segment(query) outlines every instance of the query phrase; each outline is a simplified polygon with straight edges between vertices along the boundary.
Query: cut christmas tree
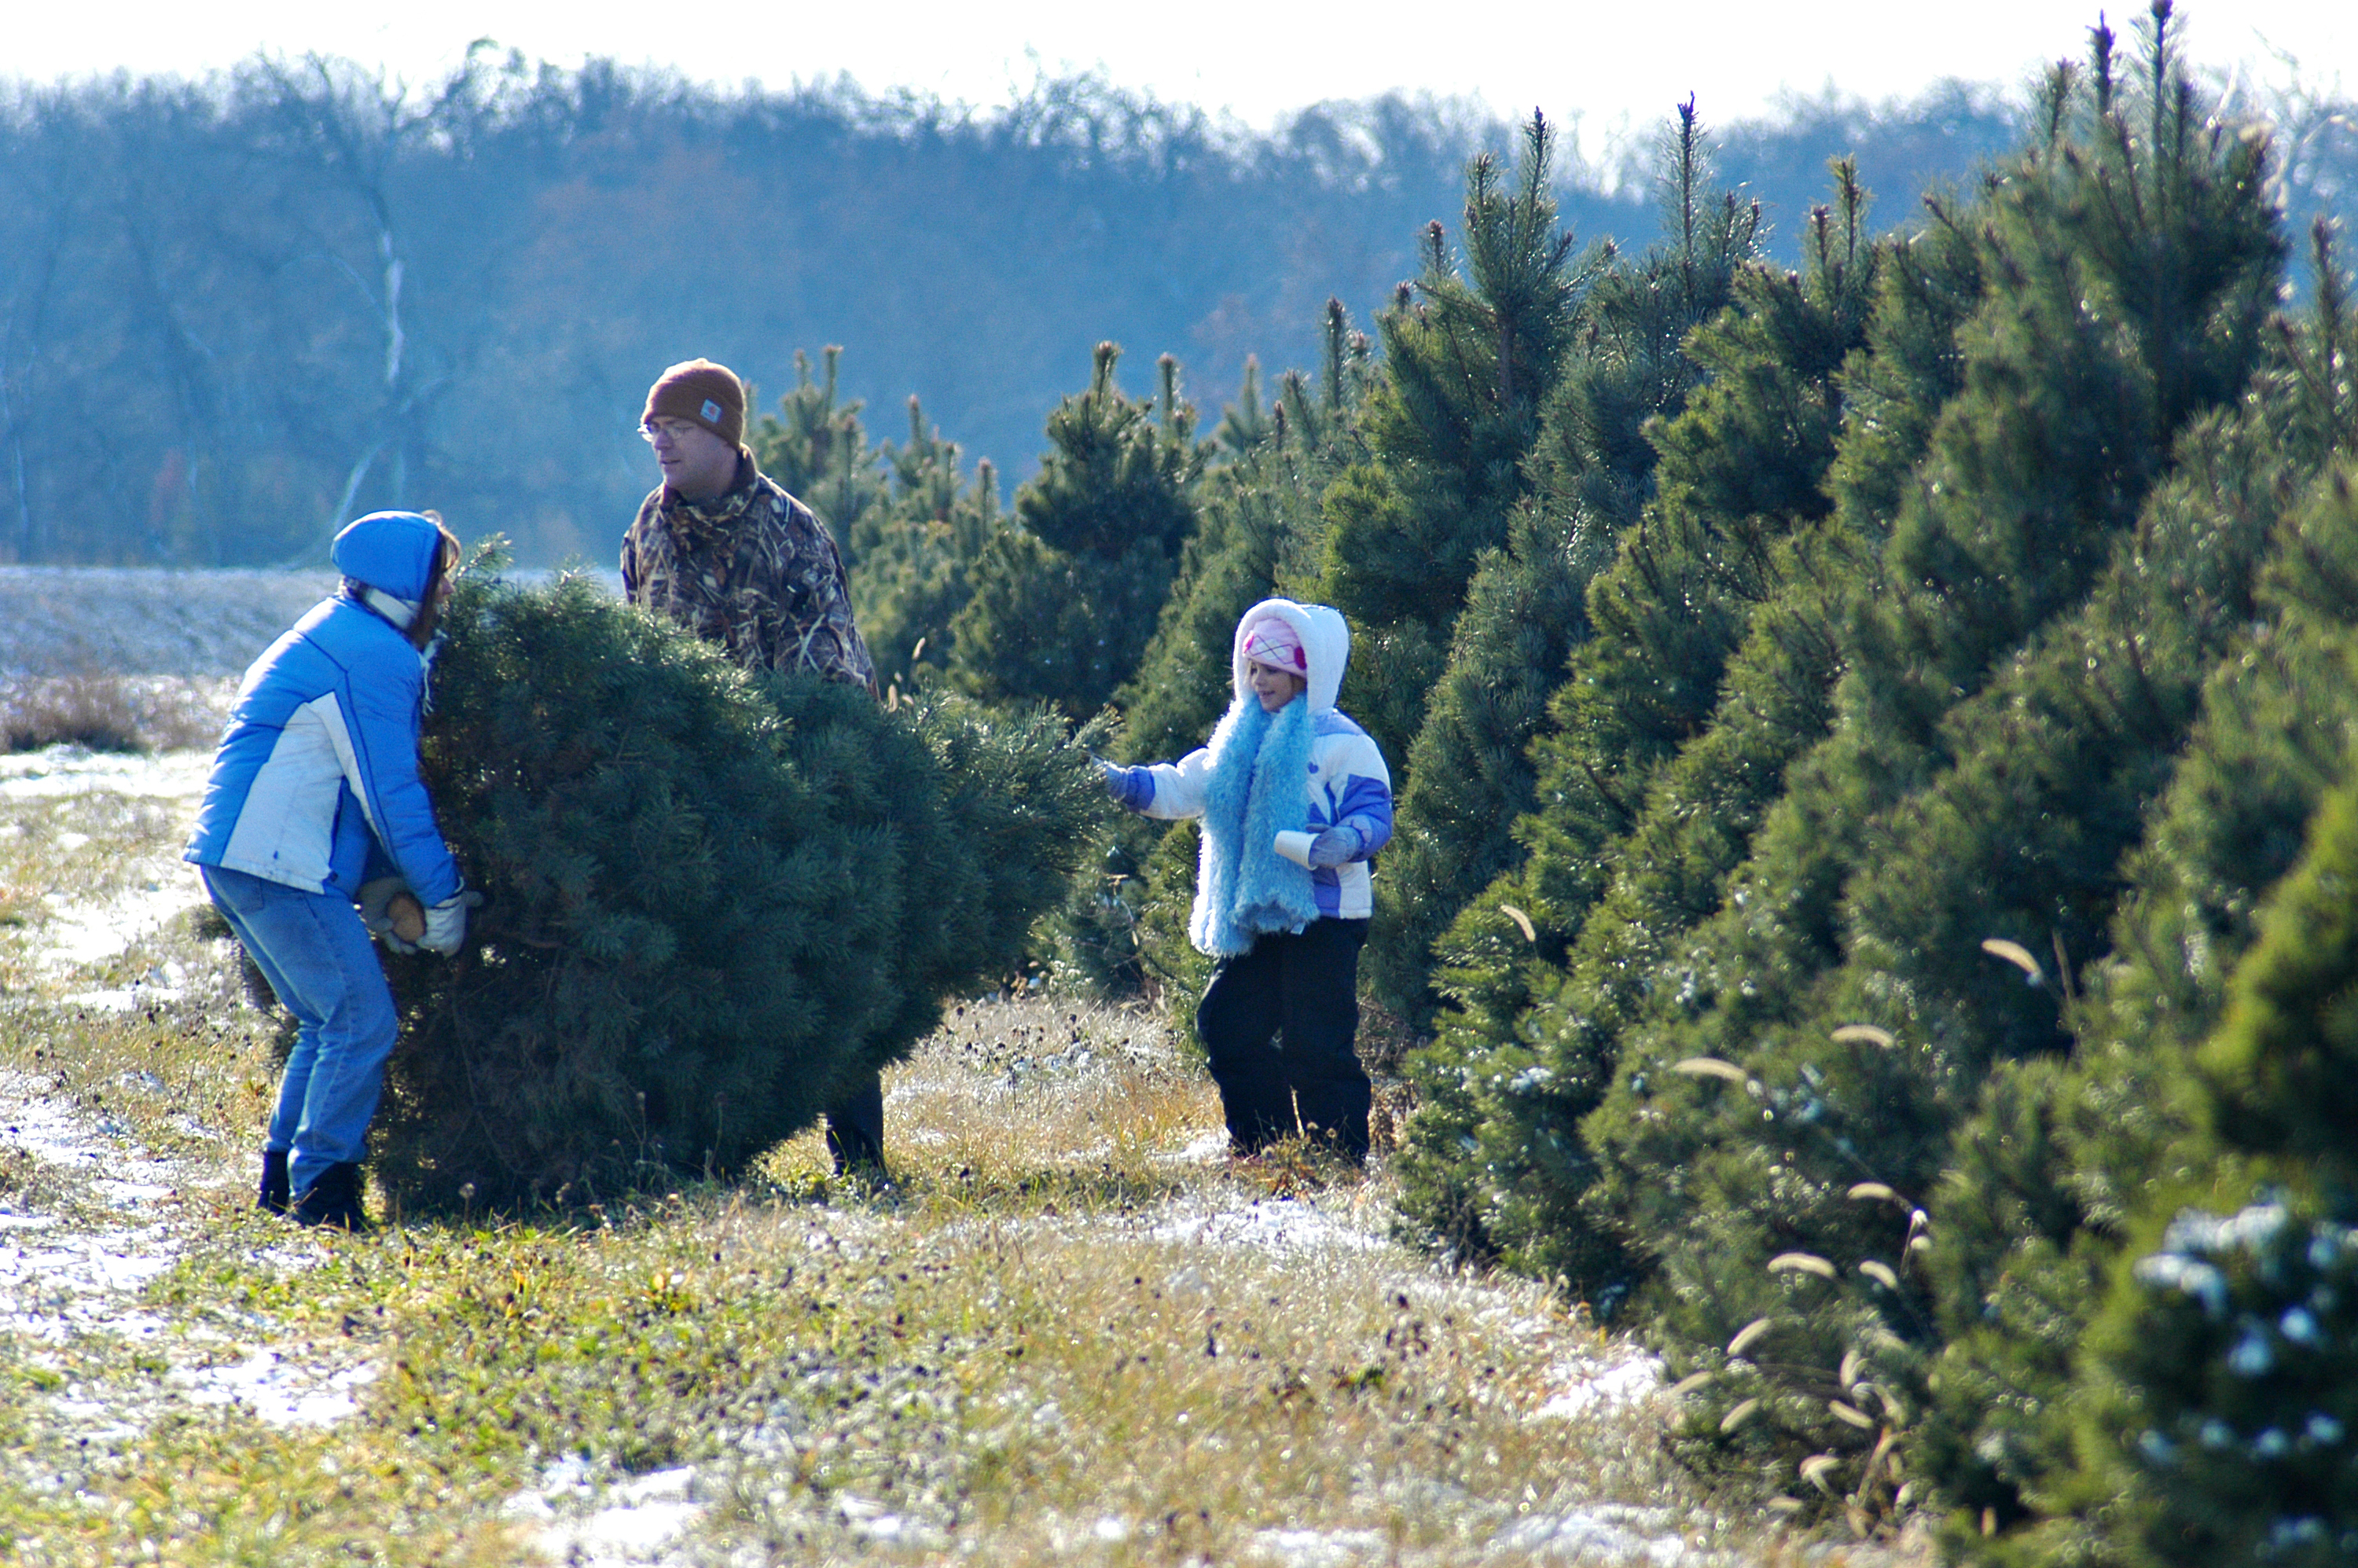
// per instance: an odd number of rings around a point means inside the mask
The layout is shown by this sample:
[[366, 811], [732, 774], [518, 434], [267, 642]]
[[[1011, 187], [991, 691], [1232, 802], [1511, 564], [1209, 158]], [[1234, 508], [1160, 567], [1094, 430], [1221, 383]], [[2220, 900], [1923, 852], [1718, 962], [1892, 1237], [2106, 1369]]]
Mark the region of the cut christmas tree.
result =
[[748, 676], [698, 641], [573, 579], [528, 590], [493, 580], [465, 581], [449, 610], [423, 762], [442, 825], [472, 883], [490, 895], [460, 957], [388, 961], [405, 1023], [373, 1138], [378, 1175], [406, 1202], [427, 1206], [574, 1200], [687, 1171], [727, 1174], [816, 1119], [845, 1076], [903, 1055], [936, 1021], [944, 1000], [993, 987], [1015, 968], [1032, 917], [1058, 900], [1105, 803], [1096, 771], [1051, 717], [1009, 718], [955, 704], [882, 708], [864, 691], [809, 676]]

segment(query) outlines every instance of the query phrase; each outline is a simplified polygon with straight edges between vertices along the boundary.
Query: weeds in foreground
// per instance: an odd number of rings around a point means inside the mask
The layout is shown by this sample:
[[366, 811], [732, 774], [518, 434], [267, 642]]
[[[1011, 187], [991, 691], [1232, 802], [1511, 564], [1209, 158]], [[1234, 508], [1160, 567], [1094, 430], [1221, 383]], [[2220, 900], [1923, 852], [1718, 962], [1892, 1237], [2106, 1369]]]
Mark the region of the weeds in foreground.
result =
[[[561, 1467], [606, 1482], [689, 1465], [701, 1542], [770, 1561], [941, 1560], [979, 1552], [994, 1563], [1225, 1561], [1274, 1530], [1331, 1535], [1402, 1562], [1480, 1562], [1519, 1521], [1644, 1498], [1655, 1533], [1717, 1541], [1725, 1528], [1661, 1468], [1650, 1416], [1622, 1410], [1593, 1422], [1533, 1418], [1593, 1368], [1599, 1336], [1536, 1287], [1475, 1285], [1339, 1227], [1287, 1250], [1206, 1238], [1204, 1216], [1276, 1204], [1312, 1226], [1382, 1180], [1315, 1177], [1282, 1195], [1184, 1151], [1217, 1122], [1174, 1123], [1175, 1149], [1106, 1120], [1127, 1099], [1157, 1126], [1183, 1075], [1117, 1033], [1137, 1021], [1106, 1012], [1084, 1034], [1104, 1064], [969, 1074], [957, 1136], [931, 1140], [904, 1107], [944, 1103], [971, 1043], [947, 1032], [889, 1082], [900, 1140], [892, 1192], [831, 1192], [827, 1205], [775, 1196], [796, 1181], [827, 1187], [816, 1139], [774, 1152], [769, 1185], [698, 1186], [529, 1223], [397, 1225], [367, 1238], [302, 1236], [245, 1208], [242, 1166], [183, 1191], [178, 1259], [146, 1289], [138, 1312], [170, 1325], [160, 1335], [44, 1339], [38, 1306], [0, 1333], [0, 1384], [25, 1400], [106, 1414], [10, 1426], [0, 1462], [0, 1537], [26, 1562], [213, 1561], [466, 1563], [525, 1561], [531, 1532], [508, 1506]], [[20, 1008], [1, 1054], [72, 1103], [104, 1107], [184, 1153], [249, 1141], [230, 1128], [259, 1116], [251, 1034], [160, 1011], [155, 1018]], [[275, 1429], [236, 1406], [191, 1402], [212, 1371], [265, 1351], [325, 1367], [373, 1367], [355, 1414], [323, 1431]], [[1077, 1130], [1100, 1136], [1089, 1162], [975, 1156]], [[989, 1048], [1022, 1058], [1050, 1011], [1007, 1005]]]

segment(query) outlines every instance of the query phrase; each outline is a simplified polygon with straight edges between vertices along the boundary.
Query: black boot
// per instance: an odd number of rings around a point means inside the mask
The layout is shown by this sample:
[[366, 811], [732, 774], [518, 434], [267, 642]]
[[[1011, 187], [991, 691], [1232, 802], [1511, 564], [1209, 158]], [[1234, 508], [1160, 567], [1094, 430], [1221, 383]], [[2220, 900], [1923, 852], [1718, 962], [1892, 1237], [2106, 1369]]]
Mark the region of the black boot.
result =
[[264, 1211], [281, 1216], [287, 1214], [290, 1197], [288, 1152], [265, 1150], [263, 1154], [263, 1169], [256, 1206]]
[[860, 1084], [826, 1107], [827, 1141], [837, 1176], [859, 1179], [877, 1186], [890, 1184], [882, 1150], [883, 1104], [880, 1073], [871, 1070]]
[[316, 1179], [295, 1204], [289, 1216], [305, 1227], [330, 1226], [355, 1233], [364, 1232], [371, 1227], [362, 1207], [362, 1167], [356, 1162], [333, 1163]]

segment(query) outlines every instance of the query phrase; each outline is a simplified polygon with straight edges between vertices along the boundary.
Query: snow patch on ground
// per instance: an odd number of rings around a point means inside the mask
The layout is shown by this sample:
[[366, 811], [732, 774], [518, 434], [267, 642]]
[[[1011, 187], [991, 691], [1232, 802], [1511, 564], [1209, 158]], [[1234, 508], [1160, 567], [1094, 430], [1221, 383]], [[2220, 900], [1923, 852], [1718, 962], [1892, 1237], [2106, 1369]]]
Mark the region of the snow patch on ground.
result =
[[0, 1327], [50, 1345], [94, 1332], [144, 1339], [162, 1331], [160, 1320], [127, 1306], [124, 1301], [173, 1264], [175, 1250], [157, 1212], [177, 1199], [177, 1173], [169, 1164], [129, 1145], [111, 1119], [90, 1122], [44, 1099], [38, 1082], [21, 1072], [0, 1070], [0, 1142], [50, 1167], [83, 1179], [123, 1219], [91, 1229], [70, 1229], [55, 1216], [29, 1212], [16, 1200], [0, 1200]]
[[148, 973], [124, 987], [98, 989], [64, 994], [61, 1000], [69, 1004], [125, 1013], [149, 1006], [179, 1001], [186, 994], [185, 987], [179, 981], [178, 966], [168, 965], [152, 968]]
[[629, 1565], [661, 1563], [704, 1514], [706, 1506], [693, 1498], [697, 1473], [692, 1466], [679, 1466], [634, 1477], [610, 1487], [598, 1486], [588, 1465], [577, 1455], [567, 1455], [546, 1468], [539, 1486], [513, 1495], [503, 1507], [505, 1515], [535, 1527], [536, 1545], [553, 1560], [580, 1568], [625, 1568]]
[[937, 1550], [947, 1543], [939, 1532], [903, 1515], [891, 1511], [883, 1503], [842, 1492], [834, 1498], [837, 1512], [852, 1533], [870, 1541], [896, 1546]]
[[173, 1364], [163, 1379], [162, 1395], [113, 1391], [104, 1399], [71, 1384], [49, 1402], [56, 1417], [102, 1443], [132, 1435], [170, 1403], [243, 1406], [269, 1425], [326, 1424], [355, 1413], [357, 1392], [378, 1374], [375, 1367], [308, 1347], [301, 1353], [227, 1344], [216, 1336], [178, 1336], [164, 1317], [135, 1303], [146, 1285], [176, 1264], [183, 1248], [176, 1229], [184, 1171], [136, 1145], [112, 1117], [92, 1117], [47, 1098], [40, 1079], [0, 1069], [0, 1144], [59, 1172], [105, 1205], [104, 1217], [30, 1212], [21, 1199], [0, 1199], [0, 1331], [58, 1348], [92, 1336], [156, 1343]]
[[379, 1368], [369, 1363], [332, 1368], [267, 1348], [255, 1350], [235, 1364], [203, 1368], [174, 1368], [168, 1378], [190, 1403], [200, 1405], [243, 1404], [267, 1425], [281, 1426], [327, 1426], [358, 1412], [357, 1392], [376, 1379]]
[[1244, 1248], [1273, 1252], [1328, 1250], [1369, 1251], [1391, 1245], [1384, 1236], [1348, 1212], [1338, 1214], [1305, 1199], [1271, 1197], [1254, 1200], [1241, 1207], [1211, 1208], [1183, 1202], [1166, 1208], [1150, 1234], [1157, 1241], [1228, 1249]]
[[[1485, 1562], [1506, 1553], [1514, 1562], [1645, 1565], [1649, 1568], [1698, 1567], [1714, 1560], [1676, 1533], [1677, 1516], [1668, 1509], [1599, 1504], [1564, 1513], [1522, 1519], [1494, 1538]], [[1397, 1554], [1383, 1533], [1367, 1529], [1324, 1531], [1297, 1529], [1273, 1529], [1258, 1531], [1248, 1549], [1255, 1559], [1290, 1568], [1365, 1568], [1397, 1561]]]
[[1663, 1367], [1659, 1357], [1632, 1351], [1616, 1358], [1587, 1358], [1559, 1364], [1551, 1374], [1551, 1382], [1563, 1384], [1563, 1390], [1532, 1412], [1531, 1420], [1569, 1420], [1615, 1412], [1649, 1399], [1661, 1388]]
[[168, 1238], [161, 1227], [124, 1227], [93, 1235], [14, 1233], [0, 1240], [0, 1325], [28, 1339], [59, 1345], [80, 1334], [104, 1333], [144, 1340], [160, 1332], [165, 1325], [151, 1314], [126, 1309], [122, 1302], [173, 1263]]
[[1195, 1165], [1217, 1163], [1228, 1158], [1230, 1139], [1225, 1129], [1216, 1129], [1200, 1135], [1179, 1151], [1158, 1153], [1155, 1157], [1162, 1162]]
[[1263, 1530], [1252, 1538], [1252, 1555], [1289, 1568], [1349, 1568], [1356, 1563], [1374, 1563], [1384, 1556], [1384, 1538], [1373, 1530]]
[[146, 755], [92, 752], [78, 746], [59, 745], [29, 752], [0, 754], [0, 799], [53, 798], [99, 793], [148, 799], [192, 801], [201, 795], [211, 767], [211, 752], [195, 750]]
[[[40, 970], [54, 979], [110, 959], [207, 899], [197, 872], [172, 849], [145, 857], [130, 868], [131, 888], [106, 900], [82, 901], [63, 889], [43, 894], [48, 914], [41, 934]], [[143, 757], [89, 752], [75, 746], [0, 756], [0, 801], [57, 798], [95, 793], [190, 805], [200, 796], [210, 768], [210, 753], [186, 751]], [[124, 1011], [180, 997], [185, 980], [176, 965], [160, 965], [124, 986], [70, 993], [67, 1002]], [[58, 844], [70, 852], [90, 842], [86, 835], [59, 834]]]
[[1357, 1564], [1380, 1563], [1387, 1557], [1385, 1538], [1374, 1530], [1354, 1530], [1327, 1532], [1304, 1530], [1282, 1529], [1260, 1531], [1253, 1539], [1250, 1549], [1258, 1558], [1291, 1568], [1354, 1568]]
[[97, 963], [122, 952], [206, 899], [194, 868], [179, 862], [167, 862], [152, 868], [157, 874], [121, 896], [98, 904], [80, 903], [59, 892], [44, 897], [51, 912], [44, 936], [43, 966], [54, 972]]
[[1660, 1565], [1701, 1563], [1706, 1558], [1675, 1532], [1676, 1517], [1671, 1509], [1623, 1505], [1599, 1505], [1559, 1515], [1532, 1517], [1518, 1522], [1498, 1536], [1496, 1545], [1544, 1561]]

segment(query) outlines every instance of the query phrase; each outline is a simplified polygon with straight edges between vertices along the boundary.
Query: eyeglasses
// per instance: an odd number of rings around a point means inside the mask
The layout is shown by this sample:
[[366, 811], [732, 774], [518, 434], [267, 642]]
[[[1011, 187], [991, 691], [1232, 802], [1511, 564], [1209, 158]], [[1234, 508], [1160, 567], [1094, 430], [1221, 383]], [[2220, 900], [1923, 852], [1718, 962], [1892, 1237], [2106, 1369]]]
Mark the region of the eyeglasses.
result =
[[665, 437], [676, 442], [690, 432], [703, 427], [689, 420], [669, 417], [659, 417], [642, 424], [638, 431], [643, 439], [652, 444]]

